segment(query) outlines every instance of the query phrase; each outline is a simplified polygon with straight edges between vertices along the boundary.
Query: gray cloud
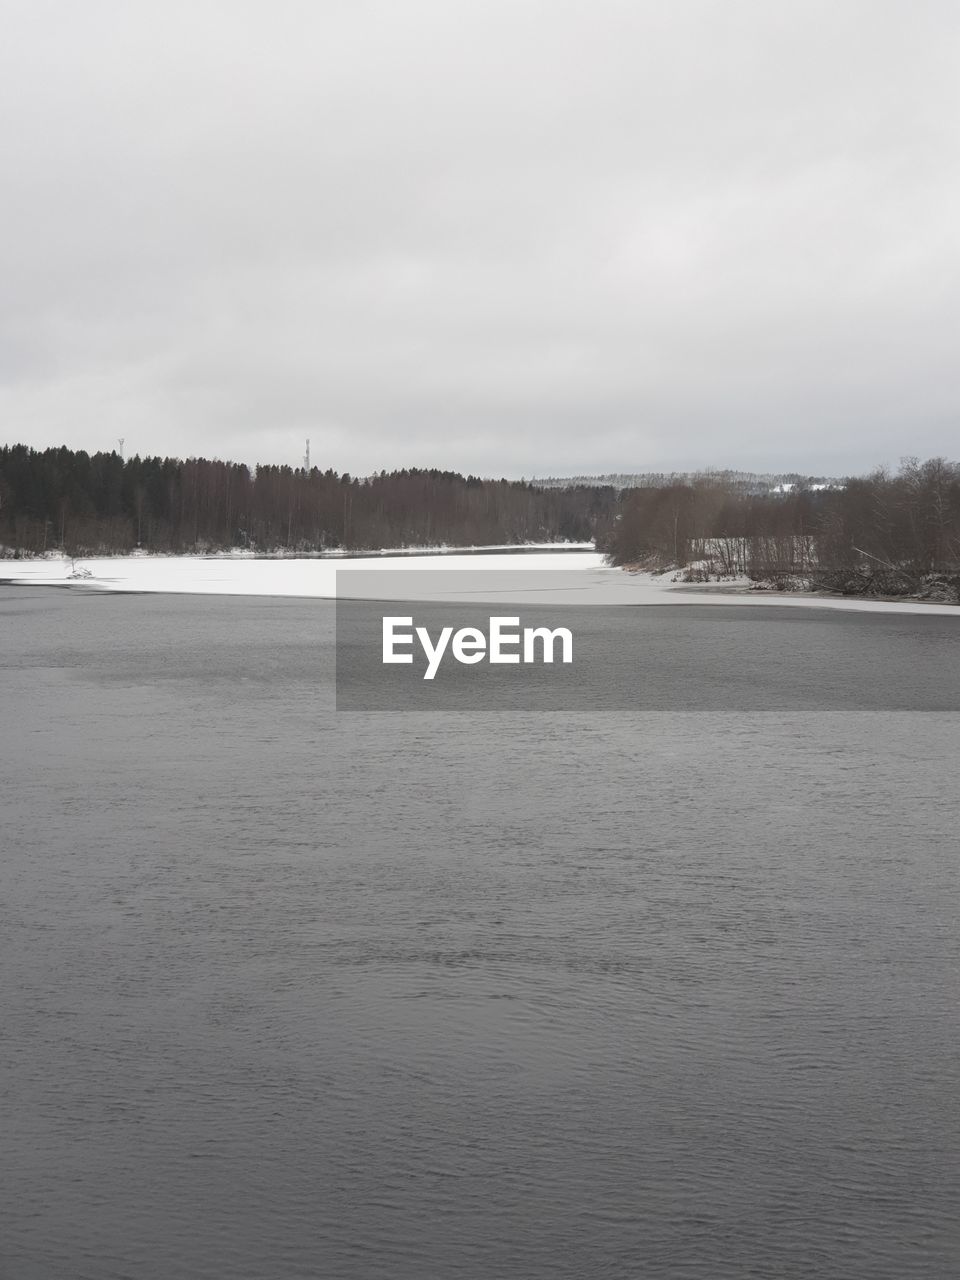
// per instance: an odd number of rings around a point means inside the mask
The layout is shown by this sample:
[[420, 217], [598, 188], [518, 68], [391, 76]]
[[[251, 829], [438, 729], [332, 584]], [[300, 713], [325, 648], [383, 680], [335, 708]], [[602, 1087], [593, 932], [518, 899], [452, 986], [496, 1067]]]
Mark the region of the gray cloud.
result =
[[863, 0], [770, 4], [768, 0], [591, 0], [350, 0], [140, 4], [6, 0], [0, 62], [0, 405], [4, 439], [108, 449], [122, 434], [129, 450], [296, 462], [308, 434], [316, 462], [359, 473], [408, 463], [514, 475], [733, 464], [756, 469], [858, 470], [905, 453], [957, 453], [956, 333], [960, 332], [959, 10], [945, 0]]

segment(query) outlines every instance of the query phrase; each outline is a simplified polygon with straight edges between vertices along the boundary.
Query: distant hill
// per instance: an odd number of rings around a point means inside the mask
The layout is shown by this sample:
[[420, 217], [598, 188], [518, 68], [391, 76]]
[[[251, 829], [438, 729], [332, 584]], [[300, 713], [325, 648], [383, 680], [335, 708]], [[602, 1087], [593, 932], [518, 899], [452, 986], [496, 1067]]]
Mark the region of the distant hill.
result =
[[743, 493], [787, 492], [797, 488], [827, 488], [843, 486], [844, 481], [836, 477], [805, 475], [798, 473], [757, 473], [732, 470], [707, 469], [691, 472], [668, 472], [612, 473], [563, 477], [534, 477], [528, 482], [536, 487], [544, 489], [609, 486], [619, 490], [643, 488], [664, 488], [676, 485], [717, 486], [732, 492]]

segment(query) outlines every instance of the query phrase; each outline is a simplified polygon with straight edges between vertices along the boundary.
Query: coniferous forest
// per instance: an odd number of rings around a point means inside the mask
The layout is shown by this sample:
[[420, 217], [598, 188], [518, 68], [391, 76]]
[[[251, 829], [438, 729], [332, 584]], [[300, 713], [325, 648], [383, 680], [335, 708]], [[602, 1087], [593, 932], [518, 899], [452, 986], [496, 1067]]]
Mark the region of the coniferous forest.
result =
[[207, 459], [123, 458], [116, 452], [90, 454], [65, 448], [35, 450], [16, 444], [0, 448], [0, 543], [15, 555], [35, 555], [61, 547], [68, 555], [131, 551], [178, 552], [243, 548], [267, 553], [439, 545], [471, 545], [590, 540], [613, 521], [616, 491], [603, 485], [546, 490], [521, 481], [489, 480], [437, 470], [402, 470], [360, 479], [328, 470], [246, 465]]

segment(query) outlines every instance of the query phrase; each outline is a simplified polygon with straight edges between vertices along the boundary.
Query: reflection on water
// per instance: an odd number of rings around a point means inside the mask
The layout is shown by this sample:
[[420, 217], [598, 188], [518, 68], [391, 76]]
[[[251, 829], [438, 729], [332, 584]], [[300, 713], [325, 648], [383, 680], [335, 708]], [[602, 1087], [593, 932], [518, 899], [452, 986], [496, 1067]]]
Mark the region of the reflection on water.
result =
[[319, 601], [79, 596], [53, 591], [0, 589], [3, 1115], [1, 1256], [10, 1277], [559, 1277], [946, 1277], [960, 1271], [956, 1041], [960, 1037], [956, 769], [960, 716], [931, 714], [335, 715], [333, 708], [330, 606]]

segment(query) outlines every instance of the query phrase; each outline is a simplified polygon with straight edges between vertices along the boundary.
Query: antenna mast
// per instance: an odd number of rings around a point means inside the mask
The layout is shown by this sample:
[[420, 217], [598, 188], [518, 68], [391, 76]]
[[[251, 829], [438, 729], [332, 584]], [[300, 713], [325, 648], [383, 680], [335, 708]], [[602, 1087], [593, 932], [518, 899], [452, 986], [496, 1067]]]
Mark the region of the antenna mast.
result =
[[126, 439], [122, 437], [118, 438], [119, 450], [119, 455], [122, 461], [123, 460], [124, 452], [124, 439]]
[[304, 468], [308, 473], [310, 469], [310, 440], [308, 437], [305, 442]]

